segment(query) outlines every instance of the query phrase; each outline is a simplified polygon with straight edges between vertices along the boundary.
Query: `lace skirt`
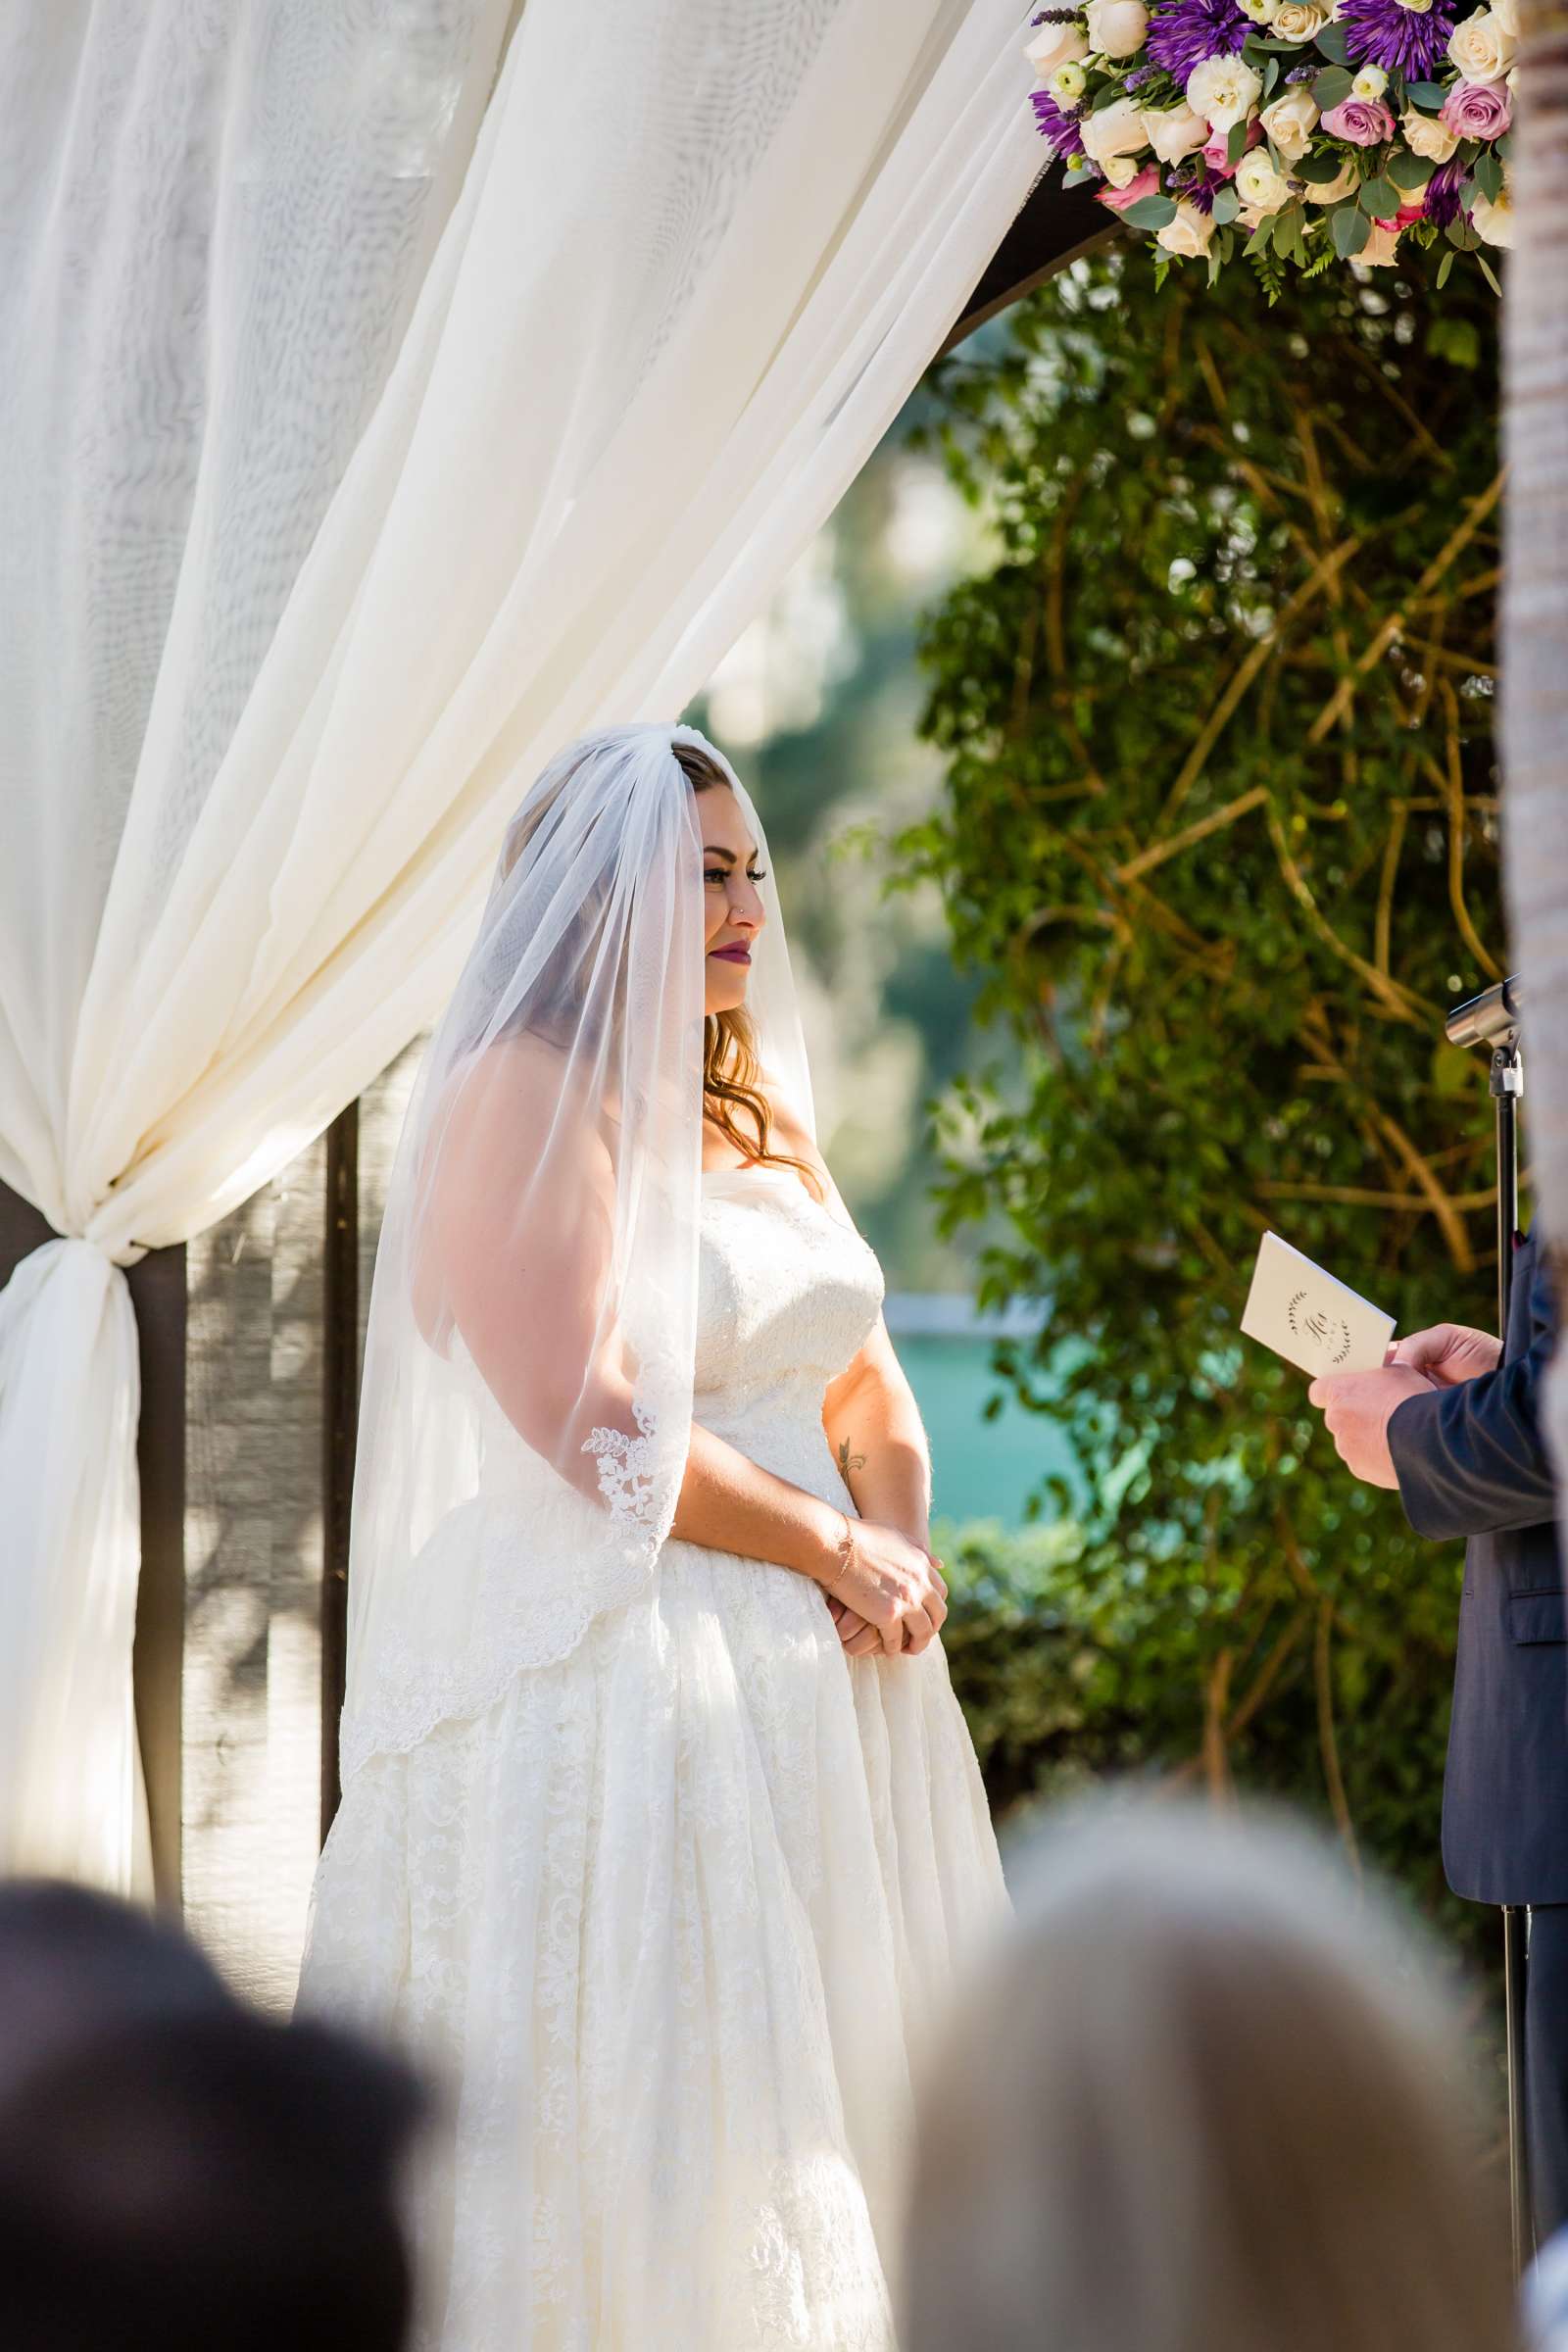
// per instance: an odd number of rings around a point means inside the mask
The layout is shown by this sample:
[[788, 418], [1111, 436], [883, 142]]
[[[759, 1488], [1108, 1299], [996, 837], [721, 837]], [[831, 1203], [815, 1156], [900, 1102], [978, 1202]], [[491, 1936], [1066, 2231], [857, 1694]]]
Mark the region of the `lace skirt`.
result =
[[594, 1622], [568, 1658], [518, 1677], [483, 1716], [441, 1727], [410, 1754], [374, 1756], [352, 1781], [318, 1867], [300, 2004], [392, 2034], [445, 2084], [449, 2111], [412, 2187], [425, 2352], [894, 2352], [901, 2218], [918, 2066], [967, 1958], [1010, 1908], [978, 1767], [939, 1642], [915, 1658], [846, 1657], [819, 1588], [781, 1568], [671, 1543], [643, 1595]]

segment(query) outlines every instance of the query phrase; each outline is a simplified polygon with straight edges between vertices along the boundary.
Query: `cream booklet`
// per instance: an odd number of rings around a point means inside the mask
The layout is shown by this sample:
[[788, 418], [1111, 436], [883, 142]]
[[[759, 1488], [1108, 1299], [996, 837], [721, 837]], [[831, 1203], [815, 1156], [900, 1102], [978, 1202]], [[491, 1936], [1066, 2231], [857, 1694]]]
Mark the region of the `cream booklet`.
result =
[[1311, 1375], [1381, 1369], [1396, 1321], [1270, 1231], [1264, 1235], [1241, 1325], [1243, 1333], [1265, 1344], [1290, 1362]]

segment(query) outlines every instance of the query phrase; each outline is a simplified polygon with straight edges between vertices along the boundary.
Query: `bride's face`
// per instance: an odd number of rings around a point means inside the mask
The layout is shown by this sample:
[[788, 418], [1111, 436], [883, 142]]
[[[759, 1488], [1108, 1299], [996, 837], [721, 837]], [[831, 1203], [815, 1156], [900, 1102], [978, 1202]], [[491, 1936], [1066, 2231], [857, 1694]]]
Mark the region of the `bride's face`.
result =
[[732, 791], [714, 787], [696, 796], [703, 845], [706, 956], [706, 1013], [738, 1009], [746, 1000], [752, 948], [766, 918], [757, 885], [760, 877], [757, 845], [752, 841]]

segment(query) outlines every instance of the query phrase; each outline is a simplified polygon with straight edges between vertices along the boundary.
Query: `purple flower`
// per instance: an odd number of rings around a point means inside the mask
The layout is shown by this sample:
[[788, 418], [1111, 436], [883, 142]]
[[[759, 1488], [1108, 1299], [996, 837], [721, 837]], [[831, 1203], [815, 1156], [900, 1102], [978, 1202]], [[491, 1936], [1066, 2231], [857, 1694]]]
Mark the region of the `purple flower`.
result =
[[1183, 86], [1194, 68], [1211, 57], [1239, 54], [1252, 28], [1234, 0], [1169, 0], [1169, 4], [1155, 9], [1150, 20], [1145, 48], [1149, 61], [1169, 73]]
[[1464, 165], [1456, 158], [1438, 167], [1426, 184], [1424, 193], [1425, 217], [1442, 229], [1458, 217], [1461, 210], [1461, 192], [1464, 180]]
[[1509, 128], [1511, 121], [1511, 100], [1505, 84], [1472, 82], [1460, 80], [1449, 92], [1441, 110], [1441, 122], [1460, 139], [1494, 140]]
[[1076, 116], [1063, 111], [1047, 89], [1038, 89], [1030, 93], [1031, 103], [1035, 111], [1038, 128], [1052, 145], [1058, 159], [1063, 160], [1084, 154], [1083, 140]]
[[1455, 22], [1454, 0], [1434, 0], [1430, 10], [1421, 13], [1402, 5], [1402, 0], [1341, 0], [1338, 20], [1345, 31], [1348, 54], [1352, 65], [1369, 63], [1411, 79], [1431, 79], [1444, 56]]

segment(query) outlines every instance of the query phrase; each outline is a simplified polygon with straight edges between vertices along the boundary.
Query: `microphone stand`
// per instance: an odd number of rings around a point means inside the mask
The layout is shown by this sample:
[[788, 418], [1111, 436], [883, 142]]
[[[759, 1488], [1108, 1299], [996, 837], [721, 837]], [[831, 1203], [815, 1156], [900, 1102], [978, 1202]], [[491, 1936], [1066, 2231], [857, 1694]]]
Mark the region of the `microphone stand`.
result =
[[[1523, 1068], [1519, 1040], [1522, 989], [1516, 975], [1454, 1009], [1446, 1023], [1448, 1042], [1461, 1046], [1491, 1043], [1490, 1091], [1494, 1102], [1497, 1189], [1497, 1302], [1499, 1339], [1506, 1344], [1518, 1205], [1517, 1106], [1523, 1092]], [[1516, 2269], [1521, 2275], [1535, 2255], [1535, 2242], [1527, 2128], [1525, 2028], [1528, 1964], [1529, 1906], [1502, 1905], [1509, 2167], [1513, 2254]]]

